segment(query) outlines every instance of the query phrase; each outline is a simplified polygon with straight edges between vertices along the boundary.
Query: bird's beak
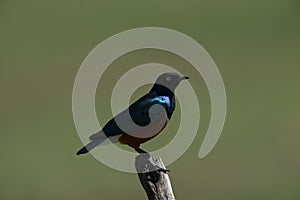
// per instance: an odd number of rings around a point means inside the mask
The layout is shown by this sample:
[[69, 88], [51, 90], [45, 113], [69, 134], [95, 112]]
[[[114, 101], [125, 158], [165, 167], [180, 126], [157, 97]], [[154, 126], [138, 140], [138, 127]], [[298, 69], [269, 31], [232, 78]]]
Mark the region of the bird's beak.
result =
[[185, 80], [190, 78], [187, 76], [183, 76], [179, 78], [181, 79], [179, 80]]

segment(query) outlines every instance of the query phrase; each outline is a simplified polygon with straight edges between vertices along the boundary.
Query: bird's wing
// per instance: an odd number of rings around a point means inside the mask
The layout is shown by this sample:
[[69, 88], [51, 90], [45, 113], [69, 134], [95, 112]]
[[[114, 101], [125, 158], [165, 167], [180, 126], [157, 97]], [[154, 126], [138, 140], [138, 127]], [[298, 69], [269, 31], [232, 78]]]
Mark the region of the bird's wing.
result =
[[[147, 111], [151, 105], [150, 106], [148, 99], [144, 97], [141, 98], [134, 103], [128, 108], [117, 115], [112, 119], [103, 127], [103, 131], [108, 137], [124, 133], [133, 130], [136, 126], [133, 125], [145, 126], [150, 123], [150, 119], [148, 113], [147, 115]], [[132, 122], [133, 120], [134, 124]]]
[[[155, 104], [159, 104], [163, 106], [164, 107], [168, 106], [169, 102], [168, 101], [164, 101], [159, 97], [152, 93], [148, 93], [148, 94], [142, 97], [135, 102], [127, 109], [117, 115], [106, 124], [102, 130], [106, 135], [108, 137], [117, 135], [121, 134], [125, 132], [134, 132], [139, 127], [148, 126], [151, 121], [150, 117], [149, 116], [149, 109]], [[152, 119], [156, 117], [159, 118], [163, 116], [162, 109], [159, 109], [160, 113], [156, 114], [157, 115], [152, 115]]]

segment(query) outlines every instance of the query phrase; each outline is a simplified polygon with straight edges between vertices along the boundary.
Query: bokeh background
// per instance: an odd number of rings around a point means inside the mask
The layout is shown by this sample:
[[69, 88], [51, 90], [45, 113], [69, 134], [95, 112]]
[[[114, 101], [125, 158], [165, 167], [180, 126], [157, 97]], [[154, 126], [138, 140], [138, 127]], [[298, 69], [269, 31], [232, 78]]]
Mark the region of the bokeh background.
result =
[[[203, 160], [199, 160], [197, 155], [206, 130], [210, 115], [210, 102], [206, 87], [202, 80], [185, 61], [167, 52], [148, 50], [129, 53], [114, 62], [104, 78], [100, 81], [96, 99], [98, 117], [102, 125], [111, 117], [110, 104], [110, 95], [113, 84], [123, 72], [136, 65], [148, 62], [159, 62], [173, 66], [191, 77], [191, 83], [197, 88], [201, 109], [201, 127], [194, 143], [180, 159], [168, 167], [171, 171], [170, 176], [177, 199], [242, 200], [300, 200], [300, 135], [299, 82], [300, 64], [300, 5], [298, 0], [256, 0], [250, 1], [240, 0], [182, 1], [176, 0], [152, 1], [130, 0], [126, 1], [48, 0], [0, 0], [0, 195], [0, 200], [29, 199], [146, 199], [146, 196], [135, 174], [122, 173], [104, 166], [90, 155], [78, 157], [74, 154], [82, 145], [75, 128], [72, 116], [72, 89], [77, 70], [85, 57], [98, 43], [111, 36], [125, 30], [138, 27], [153, 26], [170, 28], [187, 34], [202, 44], [214, 59], [223, 77], [227, 92], [228, 108], [226, 123], [221, 137], [211, 154]], [[149, 150], [158, 148], [172, 139], [180, 112], [177, 108], [173, 121], [164, 133], [143, 147]], [[149, 85], [141, 87], [133, 96], [132, 101], [148, 89]]]

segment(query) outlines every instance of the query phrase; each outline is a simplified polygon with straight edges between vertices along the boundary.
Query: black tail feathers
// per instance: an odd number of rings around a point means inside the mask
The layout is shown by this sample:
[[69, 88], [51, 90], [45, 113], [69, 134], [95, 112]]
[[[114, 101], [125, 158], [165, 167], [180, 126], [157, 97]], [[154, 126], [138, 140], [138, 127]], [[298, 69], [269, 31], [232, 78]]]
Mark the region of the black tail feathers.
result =
[[85, 147], [82, 148], [78, 151], [77, 151], [76, 155], [79, 155], [88, 153], [90, 151]]
[[104, 140], [102, 139], [97, 139], [99, 140], [94, 140], [89, 143], [82, 148], [76, 153], [77, 155], [84, 154], [88, 153], [90, 151], [98, 145]]

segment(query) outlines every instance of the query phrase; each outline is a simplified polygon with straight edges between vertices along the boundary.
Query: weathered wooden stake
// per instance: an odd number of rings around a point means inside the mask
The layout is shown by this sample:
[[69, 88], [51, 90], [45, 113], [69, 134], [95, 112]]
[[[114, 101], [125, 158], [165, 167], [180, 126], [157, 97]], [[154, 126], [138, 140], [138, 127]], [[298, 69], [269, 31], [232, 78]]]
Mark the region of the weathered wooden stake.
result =
[[161, 159], [162, 158], [157, 158], [148, 154], [141, 154], [136, 157], [135, 163], [136, 171], [137, 169], [139, 179], [143, 187], [147, 194], [149, 200], [175, 200], [168, 174], [167, 173], [166, 169]]

